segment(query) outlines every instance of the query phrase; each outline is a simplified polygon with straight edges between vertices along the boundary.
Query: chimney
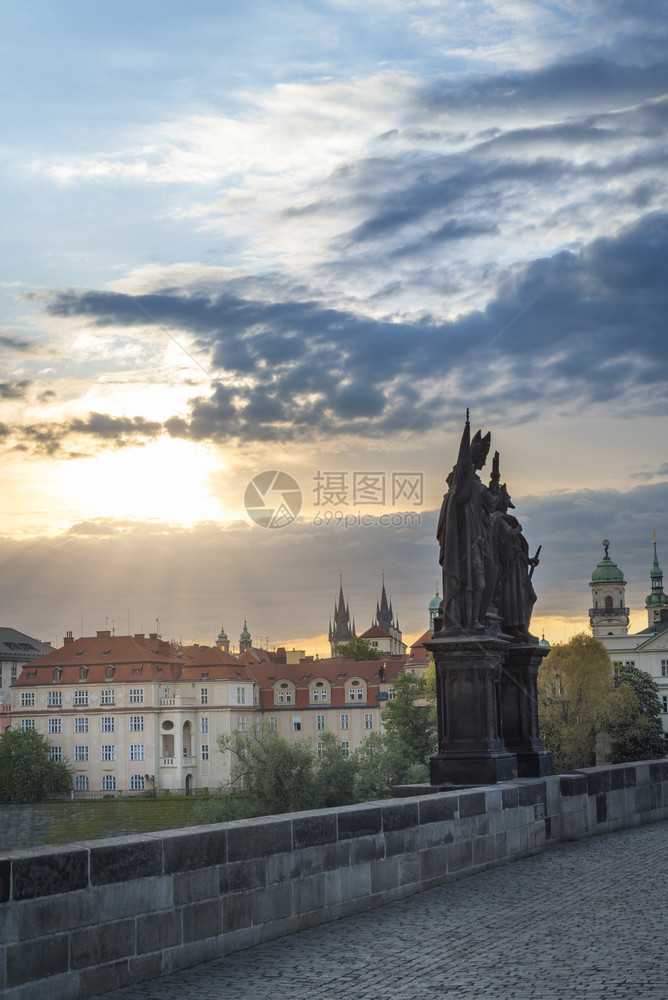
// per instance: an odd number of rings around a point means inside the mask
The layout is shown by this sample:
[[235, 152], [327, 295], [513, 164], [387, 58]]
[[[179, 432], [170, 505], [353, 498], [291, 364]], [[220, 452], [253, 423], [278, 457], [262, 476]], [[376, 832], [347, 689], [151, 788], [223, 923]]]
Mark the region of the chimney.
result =
[[136, 640], [144, 640], [145, 636], [144, 633], [137, 633], [133, 635]]
[[74, 640], [73, 637], [72, 631], [67, 631], [63, 641], [63, 645], [67, 645], [73, 643]]
[[107, 639], [111, 638], [111, 630], [97, 630], [96, 634], [98, 639]]

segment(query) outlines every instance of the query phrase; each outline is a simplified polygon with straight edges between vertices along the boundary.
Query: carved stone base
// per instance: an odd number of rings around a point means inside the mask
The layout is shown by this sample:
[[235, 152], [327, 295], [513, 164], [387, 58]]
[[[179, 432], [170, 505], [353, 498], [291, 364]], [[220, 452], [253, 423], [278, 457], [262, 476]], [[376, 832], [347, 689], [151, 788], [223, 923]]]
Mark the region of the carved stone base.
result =
[[465, 785], [493, 784], [504, 781], [512, 780], [518, 776], [517, 761], [515, 755], [507, 752], [469, 753], [449, 753], [445, 752], [430, 758], [430, 780], [432, 785], [448, 784]]
[[517, 759], [517, 773], [519, 778], [528, 777], [540, 777], [549, 776], [554, 773], [552, 752], [544, 750], [536, 751], [518, 751], [516, 755]]

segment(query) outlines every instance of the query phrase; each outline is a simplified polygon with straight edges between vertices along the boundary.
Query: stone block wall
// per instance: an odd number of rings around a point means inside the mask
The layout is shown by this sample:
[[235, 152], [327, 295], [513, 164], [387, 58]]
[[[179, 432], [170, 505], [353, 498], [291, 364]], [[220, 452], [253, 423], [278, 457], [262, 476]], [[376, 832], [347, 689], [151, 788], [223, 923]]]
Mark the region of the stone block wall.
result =
[[74, 1000], [119, 986], [163, 975], [240, 949], [372, 907], [546, 849], [559, 842], [668, 818], [668, 760], [594, 768], [567, 774], [360, 805], [11, 853], [0, 858], [0, 991], [7, 1000], [42, 1000], [43, 996]]

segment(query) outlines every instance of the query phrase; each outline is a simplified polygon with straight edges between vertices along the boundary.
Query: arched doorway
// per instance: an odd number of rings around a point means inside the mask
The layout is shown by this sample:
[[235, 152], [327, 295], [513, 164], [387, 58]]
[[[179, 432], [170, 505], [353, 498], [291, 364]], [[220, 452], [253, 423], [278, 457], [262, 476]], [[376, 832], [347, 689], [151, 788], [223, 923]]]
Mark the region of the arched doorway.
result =
[[186, 774], [186, 783], [185, 787], [186, 791], [186, 795], [192, 795], [193, 777], [191, 773]]

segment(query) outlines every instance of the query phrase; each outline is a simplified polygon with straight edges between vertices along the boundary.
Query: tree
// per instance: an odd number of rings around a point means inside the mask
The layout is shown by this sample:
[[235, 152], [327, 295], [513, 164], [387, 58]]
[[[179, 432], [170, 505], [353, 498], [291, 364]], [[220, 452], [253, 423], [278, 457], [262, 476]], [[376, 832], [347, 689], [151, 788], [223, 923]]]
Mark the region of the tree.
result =
[[220, 736], [217, 741], [219, 752], [232, 755], [232, 786], [212, 797], [196, 811], [200, 822], [210, 822], [349, 804], [355, 801], [356, 757], [348, 757], [333, 733], [323, 732], [319, 738], [322, 747], [315, 753], [309, 741], [291, 743], [271, 730], [261, 729], [256, 732]]
[[347, 643], [336, 646], [335, 653], [337, 657], [352, 659], [359, 661], [374, 660], [382, 660], [384, 654], [371, 645], [371, 641], [354, 635]]
[[427, 700], [428, 684], [426, 678], [404, 673], [393, 682], [396, 694], [395, 699], [385, 703], [382, 714], [383, 722], [387, 732], [395, 734], [403, 748], [407, 759], [410, 764], [426, 765], [431, 755], [436, 752], [436, 720], [434, 704]]
[[[575, 768], [593, 766], [596, 761], [596, 738], [608, 722], [611, 710], [610, 697], [614, 689], [610, 657], [602, 643], [583, 632], [564, 643], [555, 645], [539, 668], [538, 680], [540, 733], [544, 747], [553, 753], [555, 771], [559, 772]], [[620, 704], [617, 710], [622, 711], [624, 706]]]
[[659, 698], [657, 685], [648, 673], [632, 665], [615, 663], [613, 679], [615, 687], [620, 694], [625, 690], [634, 694], [633, 703], [627, 702], [628, 708], [626, 718], [622, 719], [612, 713], [608, 721], [607, 730], [611, 741], [608, 759], [610, 763], [622, 763], [631, 761], [663, 758], [666, 754], [666, 746], [661, 718], [662, 708]]
[[46, 738], [35, 730], [17, 730], [9, 729], [0, 739], [0, 798], [8, 798], [15, 802], [35, 801], [44, 799], [49, 794], [66, 794], [73, 788], [72, 768], [67, 760], [51, 760], [51, 745]]
[[355, 788], [355, 800], [361, 802], [390, 797], [394, 786], [404, 784], [414, 784], [429, 781], [429, 772], [426, 762], [416, 762], [411, 759], [404, 744], [395, 732], [371, 733], [356, 753], [357, 761]]

